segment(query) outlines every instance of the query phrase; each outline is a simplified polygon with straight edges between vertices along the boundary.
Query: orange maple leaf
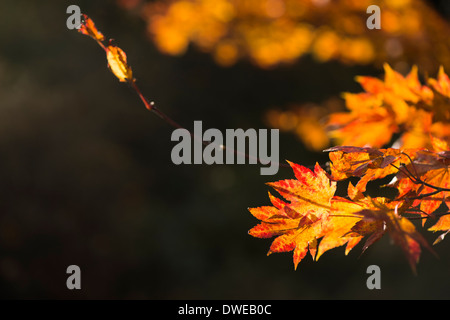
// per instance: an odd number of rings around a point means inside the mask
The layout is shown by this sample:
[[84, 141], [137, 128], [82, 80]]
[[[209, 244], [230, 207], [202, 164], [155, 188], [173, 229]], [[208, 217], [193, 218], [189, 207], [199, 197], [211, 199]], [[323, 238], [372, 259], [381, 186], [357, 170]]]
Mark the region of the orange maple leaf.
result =
[[399, 164], [407, 162], [410, 159], [414, 158], [415, 154], [415, 150], [402, 150], [393, 148], [383, 149], [367, 148], [355, 147], [340, 146], [323, 150], [330, 153], [329, 156], [332, 163], [330, 165], [333, 179], [338, 180], [343, 180], [352, 177], [361, 177], [356, 187], [362, 192], [366, 191], [366, 186], [369, 181], [383, 178], [388, 175], [397, 173]]
[[450, 160], [450, 152], [449, 147], [446, 141], [430, 136], [430, 140], [434, 150], [417, 150], [416, 154], [410, 157], [403, 167], [399, 171], [391, 185], [395, 187], [399, 190], [398, 198], [411, 198], [415, 199], [413, 206], [419, 206], [422, 217], [429, 217], [440, 207], [443, 202], [450, 204], [450, 172], [449, 168]]
[[[369, 109], [363, 109], [358, 112], [353, 112], [349, 113], [343, 112], [334, 113], [329, 116], [327, 127], [330, 137], [336, 140], [342, 145], [365, 146], [381, 147], [389, 142], [393, 134], [399, 130], [391, 114], [384, 107], [372, 107]], [[353, 96], [352, 100], [362, 100], [361, 105], [367, 102], [365, 97], [363, 98]]]
[[288, 203], [269, 194], [273, 207], [266, 207], [250, 208], [249, 211], [262, 222], [250, 230], [249, 234], [255, 237], [264, 238], [277, 236], [270, 248], [268, 255], [274, 252], [285, 252], [294, 251], [293, 259], [295, 268], [309, 251], [314, 259], [317, 247], [317, 239], [323, 236], [328, 222], [331, 205], [331, 201], [336, 189], [336, 182], [330, 181], [324, 170], [317, 163], [313, 171], [305, 167], [289, 162], [294, 172], [296, 179], [279, 181], [267, 184], [273, 187]]
[[[332, 200], [332, 216], [336, 219], [340, 219], [345, 218], [345, 220], [341, 220], [335, 225], [341, 225], [346, 224], [346, 228], [338, 227], [330, 232], [331, 236], [335, 238], [336, 244], [341, 239], [349, 238], [345, 253], [347, 255], [349, 251], [361, 241], [365, 236], [370, 235], [363, 246], [361, 255], [370, 246], [381, 238], [384, 234], [386, 230], [382, 221], [376, 220], [364, 219], [364, 212], [376, 211], [387, 202], [387, 198], [376, 198], [366, 197], [359, 189], [355, 187], [349, 182], [347, 191], [349, 199], [334, 197]], [[329, 247], [326, 240], [330, 235], [326, 235], [320, 244], [322, 250], [333, 248], [333, 244]], [[338, 230], [341, 232], [336, 232]]]
[[413, 223], [403, 216], [411, 206], [411, 202], [403, 201], [390, 201], [389, 199], [380, 197], [376, 198], [366, 197], [356, 188], [350, 183], [348, 193], [351, 200], [342, 199], [339, 208], [335, 214], [349, 215], [358, 218], [356, 223], [351, 227], [351, 231], [346, 234], [346, 236], [352, 236], [354, 245], [356, 245], [363, 237], [368, 236], [368, 237], [362, 249], [362, 253], [370, 246], [388, 233], [395, 244], [401, 248], [405, 255], [414, 273], [416, 273], [416, 265], [419, 259], [421, 252], [421, 246], [426, 248], [435, 255], [435, 253], [424, 238], [417, 232]]
[[[332, 181], [321, 167], [317, 163], [313, 171], [305, 167], [289, 162], [294, 172], [296, 179], [269, 183], [285, 200], [279, 199], [269, 194], [272, 205], [248, 209], [261, 223], [250, 229], [249, 234], [255, 237], [264, 238], [276, 237], [272, 243], [268, 255], [275, 252], [294, 252], [293, 259], [295, 269], [309, 251], [314, 261], [318, 260], [321, 255], [329, 250], [346, 244], [345, 254], [347, 255], [364, 237], [368, 237], [363, 247], [363, 252], [388, 232], [394, 243], [402, 249], [413, 271], [416, 272], [416, 264], [420, 256], [422, 245], [434, 253], [426, 241], [416, 230], [414, 225], [403, 215], [411, 206], [411, 202], [405, 201], [394, 201], [384, 198], [373, 198], [365, 196], [361, 190], [349, 183], [348, 191], [349, 199], [334, 196], [336, 189], [336, 182]], [[350, 146], [347, 151], [353, 150]]]
[[360, 241], [364, 237], [359, 234], [351, 231], [354, 226], [361, 218], [353, 213], [358, 212], [363, 209], [363, 205], [340, 197], [333, 197], [331, 204], [331, 209], [328, 223], [324, 233], [324, 237], [321, 239], [316, 258], [317, 261], [322, 254], [331, 249], [347, 244], [345, 251], [346, 256]]
[[[377, 205], [377, 210], [364, 210], [357, 213], [363, 217], [360, 223], [369, 223], [370, 227], [365, 229], [370, 232], [373, 232], [372, 236], [367, 240], [370, 241], [369, 245], [380, 238], [387, 231], [394, 243], [402, 249], [414, 273], [416, 273], [416, 265], [419, 260], [421, 252], [421, 246], [425, 247], [431, 252], [436, 255], [434, 251], [420, 233], [417, 232], [414, 224], [405, 217], [401, 215], [402, 212], [409, 208], [409, 205], [404, 203], [389, 203], [385, 204], [373, 203]], [[360, 231], [364, 229], [358, 226], [358, 228], [354, 228], [354, 231], [362, 232]], [[403, 208], [399, 208], [399, 204], [404, 204]], [[365, 250], [367, 243], [364, 249]]]
[[333, 196], [336, 190], [336, 182], [331, 181], [323, 169], [317, 163], [313, 171], [305, 167], [289, 162], [295, 174], [296, 180], [284, 180], [267, 184], [274, 188], [287, 202], [268, 194], [273, 206], [266, 206], [248, 209], [261, 223], [251, 229], [248, 233], [254, 237], [265, 238], [276, 237], [271, 246], [268, 255], [275, 252], [285, 252], [294, 251], [293, 258], [295, 268], [309, 251], [313, 260], [317, 260], [323, 253], [333, 248], [347, 244], [346, 254], [361, 240], [362, 236], [351, 232], [353, 227], [362, 217], [351, 214], [366, 208], [363, 204], [353, 203], [342, 198]]

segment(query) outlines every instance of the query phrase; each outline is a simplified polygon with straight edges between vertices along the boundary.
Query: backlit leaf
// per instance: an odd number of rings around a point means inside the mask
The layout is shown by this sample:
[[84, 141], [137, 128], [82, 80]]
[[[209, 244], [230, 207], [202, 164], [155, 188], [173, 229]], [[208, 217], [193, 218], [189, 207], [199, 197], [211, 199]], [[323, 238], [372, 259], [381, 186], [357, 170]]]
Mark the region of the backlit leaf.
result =
[[133, 79], [131, 67], [128, 66], [127, 62], [127, 58], [125, 52], [117, 46], [109, 45], [106, 49], [107, 58], [108, 62], [108, 66], [113, 73], [121, 82], [132, 81]]
[[249, 234], [256, 237], [265, 238], [274, 236], [278, 237], [273, 242], [268, 253], [294, 251], [294, 264], [295, 268], [306, 255], [308, 251], [315, 257], [317, 246], [317, 239], [323, 236], [328, 227], [330, 216], [331, 200], [336, 189], [336, 183], [330, 180], [323, 169], [317, 164], [313, 171], [305, 167], [290, 163], [296, 178], [291, 180], [284, 180], [268, 184], [276, 190], [285, 200], [278, 199], [270, 195], [273, 207], [261, 207], [248, 209], [257, 218], [262, 222], [250, 230]]
[[83, 14], [83, 19], [84, 21], [81, 26], [77, 31], [81, 33], [89, 36], [96, 40], [101, 42], [104, 41], [104, 37], [102, 33], [97, 29], [93, 21], [85, 14]]

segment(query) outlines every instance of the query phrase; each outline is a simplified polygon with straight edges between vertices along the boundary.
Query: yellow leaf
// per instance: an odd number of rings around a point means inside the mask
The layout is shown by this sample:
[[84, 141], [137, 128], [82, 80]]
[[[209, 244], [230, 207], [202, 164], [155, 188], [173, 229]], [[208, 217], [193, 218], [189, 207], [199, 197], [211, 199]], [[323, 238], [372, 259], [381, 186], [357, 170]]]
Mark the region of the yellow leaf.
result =
[[127, 58], [125, 52], [121, 49], [119, 47], [110, 45], [106, 49], [108, 64], [109, 67], [114, 74], [121, 82], [132, 81], [134, 80], [132, 76], [132, 69], [128, 66], [127, 62]]

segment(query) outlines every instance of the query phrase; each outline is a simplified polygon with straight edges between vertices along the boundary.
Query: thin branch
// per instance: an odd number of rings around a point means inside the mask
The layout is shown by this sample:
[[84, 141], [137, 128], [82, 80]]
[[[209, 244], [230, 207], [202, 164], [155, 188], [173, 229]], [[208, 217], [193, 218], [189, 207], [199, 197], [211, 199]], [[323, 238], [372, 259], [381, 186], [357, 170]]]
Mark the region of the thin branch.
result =
[[[408, 166], [404, 166], [400, 168], [393, 164], [389, 164], [392, 166], [398, 170], [398, 171], [403, 173], [404, 174], [415, 184], [420, 184], [436, 190], [437, 191], [439, 191], [435, 193], [443, 192], [445, 191], [450, 192], [450, 189], [448, 188], [444, 188], [436, 186], [430, 184], [425, 182], [417, 176], [417, 177], [412, 174], [407, 167]], [[406, 172], [404, 171], [405, 169], [406, 171]]]
[[[131, 79], [127, 78], [126, 80], [136, 92], [145, 106], [147, 110], [151, 111], [164, 121], [173, 127], [179, 129], [183, 129], [187, 131], [193, 138], [199, 140], [202, 144], [206, 146], [211, 144], [212, 142], [205, 141], [200, 137], [198, 137], [193, 133], [176, 122], [171, 118], [155, 106], [154, 101], [150, 102], [142, 93], [136, 83], [135, 78]], [[228, 148], [224, 145], [220, 145], [219, 148], [233, 154], [242, 156], [248, 159], [254, 160], [258, 163], [270, 164], [274, 164], [279, 167], [289, 168], [291, 167], [287, 164], [275, 162], [267, 159], [264, 161], [259, 157], [247, 154], [234, 149]], [[96, 41], [99, 46], [108, 54], [108, 49], [102, 42], [103, 40], [93, 37]]]
[[430, 199], [424, 199], [431, 196], [439, 193], [443, 191], [440, 190], [435, 190], [435, 191], [425, 194], [421, 194], [417, 196], [413, 197], [405, 197], [406, 200], [430, 200]]

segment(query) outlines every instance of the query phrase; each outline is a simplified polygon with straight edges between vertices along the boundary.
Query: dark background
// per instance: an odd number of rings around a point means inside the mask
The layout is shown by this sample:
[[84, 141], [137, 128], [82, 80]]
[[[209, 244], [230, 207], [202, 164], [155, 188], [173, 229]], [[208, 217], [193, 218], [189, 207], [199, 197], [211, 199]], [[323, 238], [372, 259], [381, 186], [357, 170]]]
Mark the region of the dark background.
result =
[[[359, 92], [360, 88], [354, 80], [355, 75], [380, 75], [383, 71], [370, 67], [351, 67], [335, 62], [318, 64], [306, 56], [293, 65], [263, 71], [244, 60], [231, 68], [221, 68], [214, 64], [211, 57], [192, 48], [182, 57], [171, 57], [160, 54], [147, 38], [143, 21], [119, 8], [114, 1], [45, 1], [1, 0], [0, 5], [0, 297], [18, 299], [81, 298], [92, 299], [450, 299], [450, 240], [435, 246], [439, 259], [424, 251], [418, 266], [418, 275], [414, 276], [402, 252], [385, 237], [360, 256], [361, 244], [345, 257], [343, 248], [331, 250], [314, 263], [308, 255], [294, 272], [291, 253], [266, 256], [271, 240], [259, 240], [248, 235], [247, 231], [257, 223], [246, 208], [269, 204], [266, 182], [293, 177], [291, 170], [282, 168], [276, 176], [260, 176], [259, 165], [173, 165], [170, 158], [172, 128], [145, 109], [137, 96], [126, 84], [120, 83], [107, 69], [104, 53], [94, 41], [66, 27], [66, 9], [69, 4], [76, 4], [91, 17], [107, 38], [113, 38], [126, 53], [142, 91], [165, 112], [188, 128], [192, 128], [194, 120], [202, 120], [204, 128], [264, 128], [263, 111], [293, 103], [312, 102], [319, 103], [344, 91]], [[286, 159], [305, 165], [327, 162], [327, 154], [308, 152], [292, 134], [280, 134], [280, 161]], [[80, 266], [82, 289], [71, 291], [66, 288], [66, 268], [73, 264]], [[381, 267], [382, 290], [368, 290], [366, 268], [373, 263]], [[448, 1], [436, 2], [442, 15], [448, 14]], [[437, 236], [419, 228], [431, 243]]]

